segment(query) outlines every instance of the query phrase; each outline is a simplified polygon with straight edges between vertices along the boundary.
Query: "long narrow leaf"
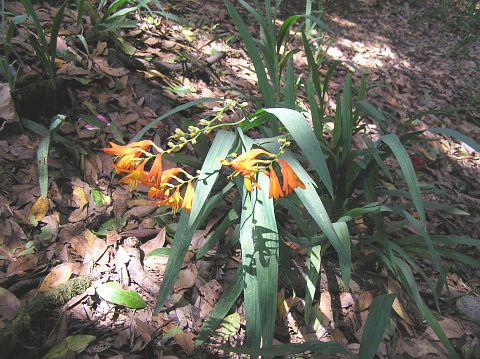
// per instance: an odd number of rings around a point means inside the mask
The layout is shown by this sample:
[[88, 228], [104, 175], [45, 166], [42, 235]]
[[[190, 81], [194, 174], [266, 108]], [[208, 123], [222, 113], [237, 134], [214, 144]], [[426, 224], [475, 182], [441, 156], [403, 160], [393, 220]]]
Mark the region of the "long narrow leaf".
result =
[[367, 320], [364, 327], [360, 348], [359, 359], [371, 359], [374, 357], [384, 333], [386, 327], [391, 317], [391, 309], [395, 297], [392, 293], [388, 295], [381, 295], [374, 300], [370, 308]]
[[446, 128], [431, 128], [426, 131], [437, 133], [438, 133], [452, 137], [466, 144], [473, 149], [478, 153], [480, 153], [480, 144], [478, 143], [470, 137], [463, 134], [455, 130]]
[[346, 246], [345, 242], [339, 238], [324, 206], [321, 199], [315, 189], [314, 184], [307, 173], [296, 159], [288, 153], [285, 153], [282, 158], [286, 160], [305, 185], [306, 186], [305, 190], [296, 188], [295, 192], [313, 219], [324, 233], [336, 251], [339, 258], [343, 282], [347, 288], [349, 285], [351, 273], [351, 261], [350, 246]]
[[304, 116], [300, 113], [291, 109], [281, 108], [270, 109], [265, 109], [265, 111], [274, 115], [281, 121], [303, 152], [308, 161], [311, 163], [330, 194], [333, 198], [333, 188], [332, 183], [326, 162], [321, 147], [312, 130], [309, 126]]
[[395, 134], [389, 134], [381, 137], [380, 139], [390, 147], [399, 164], [408, 186], [409, 190], [423, 226], [426, 227], [426, 218], [424, 206], [420, 191], [416, 174], [408, 154], [405, 148]]
[[263, 63], [254, 40], [234, 6], [229, 1], [225, 0], [224, 1], [228, 11], [240, 33], [241, 38], [245, 44], [249, 56], [253, 63], [258, 80], [261, 93], [266, 106], [273, 106], [274, 102], [273, 95], [272, 97], [273, 90], [268, 80]]
[[262, 189], [251, 193], [253, 203], [253, 211], [254, 227], [253, 232], [256, 251], [255, 258], [258, 286], [259, 306], [262, 323], [262, 347], [267, 347], [271, 345], [273, 340], [275, 323], [278, 275], [279, 249], [279, 240], [278, 233], [274, 211], [273, 199], [268, 197], [269, 191], [269, 177], [260, 172], [258, 182]]
[[221, 166], [218, 160], [227, 156], [235, 139], [235, 134], [228, 132], [220, 131], [217, 135], [208, 154], [201, 171], [201, 176], [196, 185], [196, 195], [193, 202], [191, 214], [183, 210], [175, 235], [172, 248], [170, 253], [161, 288], [157, 296], [157, 301], [155, 309], [155, 314], [160, 311], [174, 285], [180, 271], [187, 250], [196, 229], [208, 213], [205, 207], [205, 203], [215, 183], [218, 176], [218, 171]]
[[239, 267], [233, 280], [220, 298], [212, 311], [204, 322], [202, 328], [197, 337], [195, 343], [196, 346], [203, 344], [218, 326], [234, 304], [237, 299], [240, 295], [243, 289], [242, 272], [242, 268]]

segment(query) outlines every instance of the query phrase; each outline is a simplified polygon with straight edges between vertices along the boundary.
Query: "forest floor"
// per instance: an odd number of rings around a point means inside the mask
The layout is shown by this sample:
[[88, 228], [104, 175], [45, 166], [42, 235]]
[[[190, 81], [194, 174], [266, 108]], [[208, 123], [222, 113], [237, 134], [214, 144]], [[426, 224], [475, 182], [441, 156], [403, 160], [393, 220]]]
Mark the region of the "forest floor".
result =
[[[67, 9], [57, 45], [71, 56], [57, 59], [58, 77], [57, 108], [41, 77], [42, 69], [27, 38], [27, 26], [18, 26], [12, 42], [22, 61], [15, 91], [16, 110], [6, 85], [0, 87], [0, 116], [6, 120], [0, 128], [0, 315], [0, 343], [11, 358], [66, 357], [66, 348], [72, 349], [69, 358], [125, 358], [228, 357], [218, 346], [243, 344], [245, 336], [244, 316], [239, 299], [236, 318], [205, 345], [195, 348], [193, 340], [224, 289], [231, 283], [242, 256], [236, 248], [227, 255], [212, 253], [200, 260], [194, 256], [226, 212], [216, 212], [206, 226], [196, 232], [170, 301], [171, 306], [157, 315], [152, 314], [156, 295], [168, 257], [144, 255], [156, 248], [170, 247], [177, 220], [168, 210], [155, 207], [112, 177], [111, 157], [101, 151], [110, 141], [126, 143], [148, 123], [182, 103], [205, 97], [251, 99], [257, 95], [255, 74], [235, 28], [221, 0], [165, 3], [165, 10], [179, 17], [179, 21], [146, 14], [136, 15], [140, 27], [124, 31], [122, 43], [111, 34], [97, 37], [88, 52], [76, 38], [76, 11]], [[332, 79], [328, 113], [334, 113], [335, 95], [341, 91], [345, 74], [351, 72], [356, 85], [363, 75], [368, 81], [367, 98], [385, 113], [392, 131], [408, 119], [428, 110], [448, 109], [447, 113], [433, 112], [413, 121], [413, 128], [447, 127], [461, 131], [480, 143], [480, 40], [460, 47], [461, 33], [428, 14], [428, 7], [415, 7], [404, 1], [367, 1], [353, 2], [352, 8], [327, 5], [323, 20], [334, 31], [321, 37], [327, 53], [323, 75], [334, 59], [342, 61]], [[276, 330], [276, 342], [301, 342], [308, 339], [340, 342], [356, 354], [369, 305], [377, 291], [402, 291], [383, 271], [375, 273], [363, 266], [355, 266], [350, 291], [335, 290], [328, 272], [336, 267], [334, 255], [323, 260], [320, 308], [326, 319], [316, 332], [302, 322], [301, 300], [284, 289], [279, 293], [279, 308], [283, 307]], [[480, 155], [467, 145], [441, 137], [440, 141], [418, 144], [410, 154], [421, 159], [416, 171], [422, 185], [434, 185], [442, 191], [430, 192], [425, 196], [452, 206], [451, 214], [428, 213], [429, 232], [480, 238]], [[465, 358], [480, 358], [480, 270], [467, 268], [459, 262], [445, 262], [450, 268], [441, 313], [435, 312], [446, 334], [458, 350], [472, 355]], [[406, 300], [396, 302], [393, 317], [378, 352], [378, 358], [444, 358], [448, 357], [434, 333], [419, 320], [413, 307]], [[51, 117], [58, 112], [68, 116], [53, 138], [48, 158], [48, 204], [40, 200], [37, 150], [43, 137], [35, 122], [47, 128]], [[116, 280], [136, 290], [149, 305], [144, 310], [120, 309], [99, 298], [95, 289], [109, 280]], [[175, 129], [206, 118], [216, 103], [207, 103], [162, 120], [146, 136], [163, 146]], [[50, 24], [57, 8], [46, 3], [36, 7], [41, 23]], [[308, 65], [303, 51], [294, 55], [296, 75], [306, 72]], [[17, 16], [25, 13], [20, 1], [5, 2], [6, 9]], [[286, 3], [280, 12], [283, 17], [303, 11]], [[480, 250], [468, 248], [468, 255], [480, 261]], [[65, 342], [66, 337], [82, 334], [77, 343]], [[92, 19], [85, 17], [83, 27], [87, 32]], [[430, 263], [425, 258], [425, 270], [431, 274]], [[258, 32], [253, 22], [248, 30]], [[148, 284], [139, 285], [147, 275]]]

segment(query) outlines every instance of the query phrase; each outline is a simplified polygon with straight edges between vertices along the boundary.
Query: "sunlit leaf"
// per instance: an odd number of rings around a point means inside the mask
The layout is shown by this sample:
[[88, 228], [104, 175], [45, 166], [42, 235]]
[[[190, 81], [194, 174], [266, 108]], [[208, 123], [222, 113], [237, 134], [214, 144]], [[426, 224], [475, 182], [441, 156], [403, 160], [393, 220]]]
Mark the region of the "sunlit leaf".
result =
[[108, 282], [103, 284], [96, 288], [97, 294], [105, 300], [112, 303], [134, 309], [141, 309], [146, 307], [147, 305], [141, 296], [136, 292], [132, 290], [126, 290], [122, 289], [119, 283], [115, 282]]

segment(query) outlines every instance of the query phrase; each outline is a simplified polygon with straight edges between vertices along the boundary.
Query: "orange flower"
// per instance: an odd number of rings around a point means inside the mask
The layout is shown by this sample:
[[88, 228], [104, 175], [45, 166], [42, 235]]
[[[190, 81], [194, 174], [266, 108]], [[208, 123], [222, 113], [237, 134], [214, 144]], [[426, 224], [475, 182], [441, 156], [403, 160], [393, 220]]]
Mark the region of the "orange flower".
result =
[[151, 168], [146, 177], [146, 180], [149, 184], [154, 185], [160, 186], [161, 182], [163, 169], [162, 160], [162, 156], [159, 152], [155, 158], [154, 162]]
[[182, 204], [182, 208], [188, 211], [191, 211], [192, 207], [193, 200], [194, 196], [194, 189], [192, 183], [192, 181], [189, 181], [184, 195], [184, 199]]
[[255, 177], [255, 173], [251, 173], [244, 175], [244, 185], [246, 189], [250, 192], [254, 191], [253, 190], [253, 184], [257, 189], [261, 190], [261, 188], [256, 181]]
[[180, 194], [180, 190], [178, 186], [172, 196], [170, 196], [170, 188], [165, 191], [166, 198], [165, 199], [161, 201], [155, 202], [155, 204], [163, 206], [168, 206], [172, 207], [172, 212], [174, 216], [182, 204], [183, 200], [183, 199]]
[[280, 197], [284, 197], [284, 194], [281, 188], [279, 180], [277, 175], [275, 171], [271, 165], [270, 169], [270, 173], [266, 173], [269, 175], [270, 179], [270, 183], [269, 198], [275, 197], [274, 198], [274, 199], [278, 199]]
[[125, 170], [132, 170], [136, 167], [138, 160], [142, 153], [146, 153], [146, 149], [147, 149], [151, 146], [158, 148], [152, 141], [148, 140], [142, 140], [144, 141], [133, 142], [127, 145], [122, 146], [114, 143], [110, 141], [111, 148], [104, 148], [103, 150], [104, 152], [115, 156], [120, 158], [116, 164], [118, 168]]
[[285, 195], [286, 196], [290, 194], [295, 188], [299, 187], [305, 190], [305, 185], [299, 178], [286, 161], [280, 159], [276, 160], [281, 164], [281, 171], [283, 178], [283, 185], [282, 189]]
[[264, 155], [268, 157], [275, 157], [275, 155], [264, 150], [260, 149], [252, 149], [240, 155], [231, 161], [228, 161], [224, 159], [219, 161], [222, 165], [231, 166], [235, 172], [230, 176], [236, 176], [240, 173], [244, 178], [244, 185], [249, 192], [253, 191], [253, 184], [256, 188], [261, 189], [255, 179], [255, 174], [262, 170], [261, 164], [270, 164], [272, 160], [264, 160], [256, 158], [261, 155]]
[[130, 173], [128, 175], [124, 177], [120, 180], [122, 183], [129, 184], [130, 188], [130, 190], [136, 189], [138, 187], [138, 183], [144, 183], [145, 178], [147, 174], [148, 173], [144, 171], [144, 167], [146, 162], [144, 161], [131, 171], [127, 171]]
[[156, 199], [160, 199], [159, 200], [164, 198], [164, 191], [156, 187], [150, 187], [148, 193], [147, 192], [147, 197]]

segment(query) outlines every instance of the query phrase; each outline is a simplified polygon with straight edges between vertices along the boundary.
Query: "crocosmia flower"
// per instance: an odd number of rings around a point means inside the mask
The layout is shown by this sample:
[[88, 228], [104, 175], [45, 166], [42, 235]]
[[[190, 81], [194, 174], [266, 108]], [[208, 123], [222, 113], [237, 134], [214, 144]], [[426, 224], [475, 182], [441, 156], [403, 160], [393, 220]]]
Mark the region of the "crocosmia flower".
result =
[[110, 142], [111, 148], [104, 148], [103, 150], [104, 152], [115, 156], [119, 158], [116, 164], [117, 167], [126, 170], [131, 170], [135, 168], [139, 161], [138, 159], [144, 154], [149, 147], [153, 146], [157, 147], [152, 141], [148, 140], [141, 141], [135, 142], [123, 146]]
[[271, 165], [269, 174], [268, 175], [270, 178], [270, 183], [269, 198], [272, 198], [277, 199], [280, 197], [284, 197], [284, 194], [280, 185], [280, 183], [277, 175], [275, 171]]
[[267, 151], [260, 149], [252, 149], [240, 155], [231, 161], [224, 160], [219, 161], [224, 165], [232, 167], [234, 171], [231, 176], [236, 176], [240, 174], [244, 177], [244, 185], [248, 191], [253, 191], [253, 187], [260, 189], [259, 185], [256, 181], [255, 176], [258, 172], [263, 171], [270, 163], [271, 165], [272, 160], [259, 159], [258, 157], [263, 155], [264, 156], [272, 158], [276, 156], [275, 155]]
[[277, 160], [281, 167], [281, 171], [283, 179], [283, 185], [282, 190], [286, 196], [290, 194], [295, 188], [299, 187], [302, 189], [306, 189], [304, 184], [292, 169], [288, 163], [283, 160], [279, 159]]

